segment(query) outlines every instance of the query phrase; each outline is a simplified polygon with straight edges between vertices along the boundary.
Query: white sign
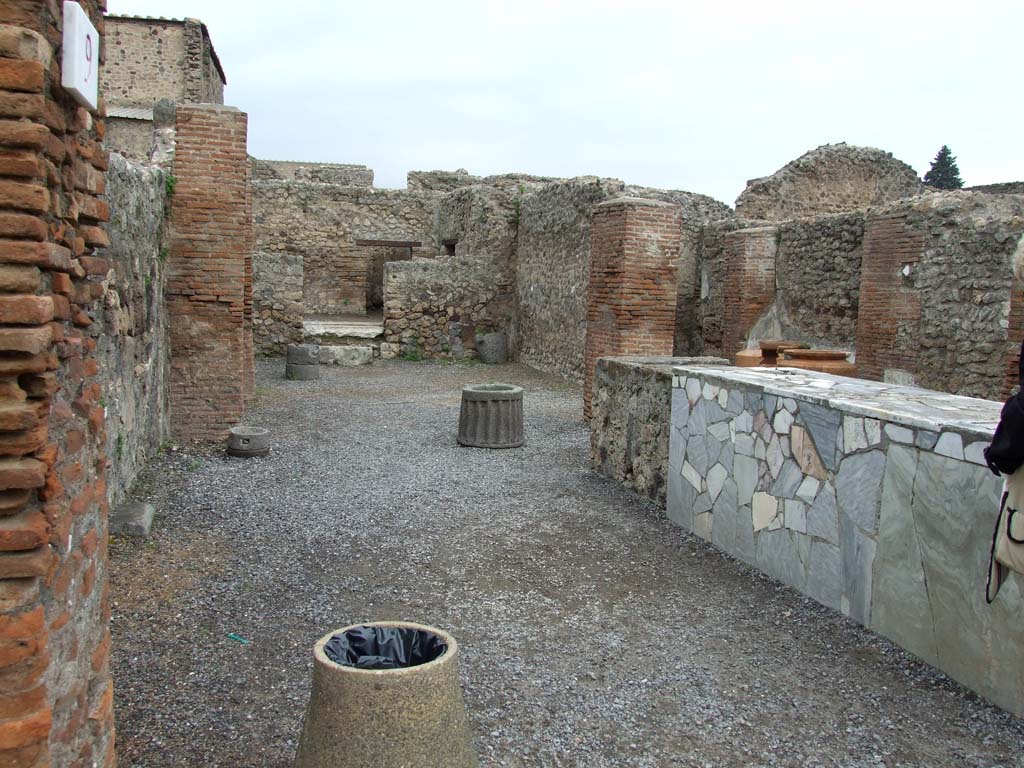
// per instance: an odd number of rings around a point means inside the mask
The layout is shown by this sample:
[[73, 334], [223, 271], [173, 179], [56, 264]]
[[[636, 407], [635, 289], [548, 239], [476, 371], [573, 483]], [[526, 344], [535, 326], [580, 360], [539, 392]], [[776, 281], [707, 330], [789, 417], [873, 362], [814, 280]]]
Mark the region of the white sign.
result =
[[71, 93], [80, 104], [92, 110], [96, 109], [98, 104], [99, 56], [99, 34], [80, 4], [71, 0], [64, 0], [63, 5], [63, 39], [62, 86]]

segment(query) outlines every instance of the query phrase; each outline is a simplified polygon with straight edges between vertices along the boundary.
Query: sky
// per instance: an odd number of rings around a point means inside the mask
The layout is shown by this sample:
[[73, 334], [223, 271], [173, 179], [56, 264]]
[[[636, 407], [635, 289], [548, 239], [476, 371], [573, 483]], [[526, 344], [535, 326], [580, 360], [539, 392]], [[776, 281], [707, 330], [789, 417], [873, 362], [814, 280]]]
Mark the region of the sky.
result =
[[886, 0], [778, 0], [774, 2], [667, 0], [413, 0], [294, 0], [270, 4], [238, 0], [108, 0], [108, 13], [200, 19], [207, 25], [228, 79], [224, 102], [249, 113], [249, 153], [263, 159], [364, 164], [374, 169], [377, 187], [404, 187], [407, 171], [464, 168], [477, 175], [518, 172], [550, 176], [595, 175], [620, 178], [628, 183], [707, 194], [731, 205], [750, 179], [769, 175], [813, 147], [838, 142], [882, 148], [924, 175], [942, 144], [951, 147], [966, 185], [1024, 180], [1023, 4], [1018, 0]]

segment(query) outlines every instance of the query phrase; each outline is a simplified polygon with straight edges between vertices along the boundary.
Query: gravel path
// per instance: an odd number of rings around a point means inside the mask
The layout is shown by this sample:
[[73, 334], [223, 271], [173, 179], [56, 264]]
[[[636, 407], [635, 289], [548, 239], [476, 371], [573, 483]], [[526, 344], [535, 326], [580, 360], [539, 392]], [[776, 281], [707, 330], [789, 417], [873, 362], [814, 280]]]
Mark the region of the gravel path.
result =
[[[886, 642], [672, 527], [658, 508], [589, 471], [579, 390], [519, 365], [492, 367], [379, 361], [365, 369], [326, 369], [320, 382], [286, 382], [278, 361], [258, 365], [259, 404], [245, 421], [272, 429], [275, 447], [267, 459], [229, 460], [220, 451], [168, 450], [150, 465], [133, 496], [158, 505], [154, 539], [110, 542], [119, 764], [129, 768], [200, 766], [287, 768], [291, 763], [309, 690], [312, 643], [331, 628], [369, 619], [409, 619], [445, 627], [459, 639], [464, 690], [483, 766], [1024, 766], [1024, 722], [1001, 712]], [[455, 441], [461, 385], [497, 379], [526, 387], [526, 447], [508, 452], [460, 448]]]

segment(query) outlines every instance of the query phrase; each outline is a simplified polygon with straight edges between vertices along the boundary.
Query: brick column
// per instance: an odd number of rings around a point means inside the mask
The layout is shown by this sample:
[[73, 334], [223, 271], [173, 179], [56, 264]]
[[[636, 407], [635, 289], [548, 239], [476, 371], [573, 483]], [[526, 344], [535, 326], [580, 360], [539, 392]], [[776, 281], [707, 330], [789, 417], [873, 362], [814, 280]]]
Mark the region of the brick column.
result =
[[584, 416], [589, 420], [595, 368], [598, 357], [622, 355], [671, 355], [673, 350], [677, 286], [677, 267], [681, 238], [681, 210], [676, 206], [653, 200], [621, 198], [594, 205], [591, 229], [591, 263], [587, 302], [587, 321], [584, 376]]
[[777, 227], [758, 227], [733, 231], [725, 235], [723, 242], [726, 265], [726, 273], [723, 294], [722, 355], [730, 359], [745, 347], [749, 332], [775, 300], [776, 286]]
[[212, 105], [182, 105], [177, 110], [171, 244], [166, 295], [171, 337], [170, 390], [172, 433], [180, 440], [220, 441], [242, 417], [247, 393], [253, 391], [251, 351], [251, 194], [248, 182], [247, 115], [235, 108]]
[[[105, 416], [95, 352], [103, 323], [94, 321], [102, 310], [107, 262], [94, 256], [94, 249], [109, 244], [103, 226], [109, 212], [103, 200], [107, 156], [100, 144], [104, 126], [98, 115], [78, 106], [61, 87], [62, 4], [28, 0], [3, 4], [4, 25], [0, 27], [0, 766], [114, 766], [112, 690], [108, 667], [109, 605], [107, 590], [107, 518]], [[102, 0], [81, 0], [81, 5], [102, 35]]]
[[256, 396], [254, 355], [255, 351], [253, 332], [254, 302], [253, 292], [254, 282], [253, 252], [255, 243], [253, 225], [252, 168], [250, 162], [245, 162], [246, 208], [244, 217], [247, 238], [244, 248], [244, 266], [243, 299], [244, 304], [243, 319], [243, 382], [245, 390], [245, 402], [252, 405]]
[[865, 223], [856, 343], [858, 375], [863, 378], [877, 380], [898, 379], [900, 371], [912, 377], [918, 370], [917, 358], [919, 343], [917, 329], [921, 315], [921, 298], [914, 285], [912, 275], [924, 252], [926, 232], [907, 221], [909, 209], [902, 209], [895, 212], [871, 218]]

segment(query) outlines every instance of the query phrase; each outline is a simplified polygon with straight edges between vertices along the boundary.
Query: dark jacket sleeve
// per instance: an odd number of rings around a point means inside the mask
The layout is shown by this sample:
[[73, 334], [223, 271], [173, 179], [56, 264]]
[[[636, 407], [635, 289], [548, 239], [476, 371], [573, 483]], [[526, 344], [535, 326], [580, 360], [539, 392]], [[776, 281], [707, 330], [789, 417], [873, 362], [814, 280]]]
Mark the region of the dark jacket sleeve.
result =
[[990, 445], [984, 452], [989, 468], [996, 474], [1010, 475], [1024, 464], [1024, 343], [1022, 343], [1019, 371], [1022, 385], [1020, 391], [1006, 402], [1002, 410], [1000, 420]]

